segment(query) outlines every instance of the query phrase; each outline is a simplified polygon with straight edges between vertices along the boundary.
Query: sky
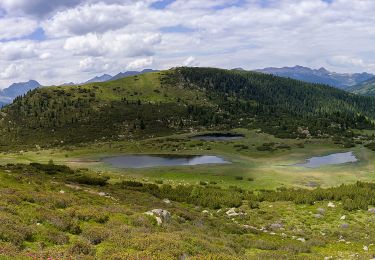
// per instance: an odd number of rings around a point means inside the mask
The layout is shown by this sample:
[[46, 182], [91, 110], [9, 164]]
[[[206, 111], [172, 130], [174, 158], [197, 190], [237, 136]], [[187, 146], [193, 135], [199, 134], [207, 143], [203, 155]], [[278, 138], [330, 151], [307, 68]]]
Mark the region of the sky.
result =
[[34, 79], [45, 85], [60, 84], [68, 82], [82, 82], [92, 77], [106, 73], [114, 75], [121, 71], [134, 70], [141, 70], [145, 68], [164, 69], [179, 66], [205, 66], [225, 68], [234, 68], [241, 67], [248, 70], [269, 67], [278, 67], [300, 65], [315, 68], [323, 67], [336, 72], [366, 72], [375, 73], [375, 0], [369, 0], [52, 0], [0, 0], [0, 88], [5, 88], [11, 83]]

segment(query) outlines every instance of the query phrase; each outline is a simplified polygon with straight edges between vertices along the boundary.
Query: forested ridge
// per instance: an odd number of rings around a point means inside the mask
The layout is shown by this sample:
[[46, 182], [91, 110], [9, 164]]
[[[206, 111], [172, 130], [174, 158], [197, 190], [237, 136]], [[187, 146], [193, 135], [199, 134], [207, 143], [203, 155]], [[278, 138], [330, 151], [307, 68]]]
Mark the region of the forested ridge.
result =
[[253, 72], [232, 71], [209, 68], [187, 68], [183, 67], [162, 72], [150, 73], [109, 82], [88, 84], [83, 86], [51, 87], [37, 89], [17, 98], [12, 104], [1, 110], [1, 144], [5, 146], [8, 142], [27, 144], [46, 143], [53, 144], [87, 142], [103, 139], [119, 139], [128, 137], [141, 138], [187, 131], [204, 129], [259, 128], [266, 132], [282, 137], [303, 137], [307, 134], [300, 129], [308, 129], [309, 134], [316, 136], [346, 132], [350, 129], [370, 129], [375, 128], [371, 121], [375, 112], [375, 99], [352, 94], [324, 85], [314, 84]]
[[324, 85], [307, 83], [275, 76], [249, 72], [235, 71], [227, 71], [208, 68], [180, 68], [178, 70], [184, 82], [189, 86], [203, 90], [213, 99], [218, 99], [219, 108], [241, 116], [254, 116], [258, 124], [262, 125], [265, 130], [281, 134], [284, 130], [288, 135], [296, 131], [297, 126], [309, 127], [311, 134], [330, 133], [337, 131], [344, 131], [351, 128], [373, 128], [369, 119], [373, 117], [375, 110], [375, 99], [352, 94]]

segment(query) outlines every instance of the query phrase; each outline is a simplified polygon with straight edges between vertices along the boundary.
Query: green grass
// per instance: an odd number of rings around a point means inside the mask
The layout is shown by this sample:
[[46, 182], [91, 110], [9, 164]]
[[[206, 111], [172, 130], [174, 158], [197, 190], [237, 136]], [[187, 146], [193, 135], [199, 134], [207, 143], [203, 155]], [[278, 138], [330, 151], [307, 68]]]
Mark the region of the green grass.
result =
[[[355, 254], [364, 259], [371, 258], [375, 252], [373, 230], [375, 226], [372, 213], [362, 210], [346, 211], [340, 201], [335, 201], [336, 208], [328, 208], [328, 201], [319, 201], [312, 205], [296, 204], [290, 201], [260, 202], [259, 207], [251, 208], [245, 199], [236, 211], [244, 214], [230, 218], [224, 213], [229, 209], [224, 206], [220, 210], [184, 202], [172, 201], [169, 205], [163, 202], [164, 197], [156, 197], [145, 191], [119, 186], [124, 181], [135, 180], [150, 184], [193, 185], [202, 189], [216, 187], [227, 189], [232, 186], [240, 187], [245, 190], [275, 189], [282, 187], [301, 187], [311, 189], [311, 183], [325, 187], [359, 181], [373, 181], [375, 153], [359, 144], [351, 149], [361, 161], [357, 163], [311, 169], [291, 166], [312, 156], [350, 150], [327, 139], [309, 139], [303, 140], [281, 139], [253, 130], [236, 129], [232, 132], [245, 134], [245, 139], [227, 142], [206, 142], [189, 139], [193, 134], [175, 135], [163, 138], [153, 138], [139, 141], [98, 142], [87, 145], [50, 149], [32, 149], [15, 153], [1, 153], [0, 164], [40, 162], [47, 163], [52, 159], [55, 164], [65, 164], [80, 171], [87, 178], [109, 176], [108, 184], [104, 186], [93, 186], [82, 183], [93, 183], [82, 178], [72, 177], [67, 173], [49, 175], [33, 168], [9, 166], [0, 168], [0, 219], [4, 224], [0, 228], [0, 259], [15, 258], [70, 258], [83, 257], [90, 259], [118, 258], [123, 259], [146, 258], [175, 259], [185, 254], [192, 259], [210, 258], [217, 259], [275, 259], [282, 255], [290, 259], [321, 259], [329, 256], [346, 259]], [[117, 169], [101, 163], [99, 159], [105, 156], [131, 153], [154, 154], [212, 154], [221, 156], [233, 162], [229, 165], [209, 165], [181, 167], [164, 167], [145, 169]], [[167, 209], [172, 215], [171, 222], [158, 226], [154, 218], [148, 216], [143, 213], [156, 208]], [[282, 144], [291, 147], [260, 152], [257, 148], [265, 143], [274, 143], [273, 148]], [[315, 217], [323, 208], [322, 217]], [[205, 187], [199, 184], [207, 181]], [[368, 251], [363, 250], [364, 245], [368, 247]]]
[[[352, 183], [358, 180], [365, 181], [373, 181], [375, 177], [371, 174], [375, 171], [373, 163], [375, 156], [373, 152], [360, 145], [350, 149], [346, 149], [339, 145], [334, 144], [328, 139], [295, 140], [289, 139], [279, 139], [263, 133], [241, 129], [238, 129], [234, 132], [246, 134], [244, 139], [228, 142], [206, 142], [195, 140], [191, 140], [187, 134], [139, 141], [100, 142], [80, 147], [68, 147], [64, 150], [57, 149], [11, 153], [5, 153], [1, 156], [0, 163], [17, 162], [23, 163], [34, 162], [42, 162], [47, 163], [51, 158], [56, 163], [62, 163], [76, 168], [83, 167], [102, 172], [111, 172], [137, 179], [162, 180], [168, 183], [183, 183], [196, 184], [202, 181], [209, 182], [215, 182], [222, 187], [236, 186], [247, 189], [277, 188], [283, 186], [305, 187], [316, 186], [328, 187], [338, 185], [342, 183]], [[158, 154], [219, 155], [233, 163], [228, 165], [213, 165], [166, 167], [159, 167], [147, 169], [118, 169], [100, 162], [100, 158], [122, 154]], [[314, 156], [318, 156], [345, 151], [354, 151], [360, 162], [352, 164], [329, 166], [314, 169], [292, 166]], [[274, 151], [258, 151], [257, 147], [264, 143], [275, 143], [275, 147], [281, 144], [287, 144], [291, 149], [278, 149]], [[244, 145], [249, 148], [242, 149], [237, 145]], [[244, 180], [237, 180], [236, 176], [242, 176]], [[303, 149], [298, 145], [303, 143]], [[254, 181], [247, 181], [251, 177]]]
[[[0, 258], [32, 259], [63, 258], [104, 259], [112, 258], [130, 259], [151, 257], [161, 259], [174, 259], [186, 254], [192, 259], [210, 258], [217, 259], [246, 259], [250, 258], [265, 259], [284, 257], [296, 259], [321, 259], [328, 256], [336, 258], [349, 258], [353, 254], [357, 254], [361, 258], [370, 258], [375, 252], [373, 230], [375, 226], [372, 213], [362, 210], [346, 212], [338, 201], [335, 208], [328, 208], [328, 201], [317, 202], [313, 205], [297, 205], [291, 202], [261, 202], [258, 208], [250, 209], [246, 201], [235, 211], [242, 212], [240, 216], [228, 217], [225, 212], [229, 209], [223, 208], [219, 210], [173, 201], [169, 204], [164, 203], [161, 198], [156, 198], [145, 192], [110, 184], [103, 187], [75, 184], [68, 181], [70, 173], [49, 175], [26, 166], [6, 166], [0, 169], [0, 218], [2, 222], [0, 229]], [[155, 219], [143, 213], [154, 208], [161, 208], [171, 212], [171, 220], [160, 226], [156, 225]], [[319, 212], [323, 212], [320, 219], [313, 215]], [[119, 176], [121, 180], [126, 180], [126, 176]], [[363, 250], [363, 246], [368, 246], [368, 251]], [[345, 228], [340, 226], [347, 223]], [[94, 172], [85, 172], [90, 175]], [[107, 195], [103, 197], [100, 192]], [[345, 215], [345, 220], [340, 219]]]

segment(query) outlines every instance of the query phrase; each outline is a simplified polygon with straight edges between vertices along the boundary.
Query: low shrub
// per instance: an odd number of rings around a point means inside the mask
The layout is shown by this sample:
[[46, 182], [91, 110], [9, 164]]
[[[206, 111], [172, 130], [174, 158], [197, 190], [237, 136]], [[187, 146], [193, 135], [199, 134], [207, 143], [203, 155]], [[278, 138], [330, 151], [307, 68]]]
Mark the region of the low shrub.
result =
[[80, 239], [76, 241], [68, 248], [68, 253], [74, 255], [93, 255], [95, 252], [94, 248], [93, 248], [88, 240], [84, 239]]
[[30, 163], [30, 167], [31, 166], [35, 169], [43, 172], [50, 175], [59, 174], [71, 174], [75, 172], [67, 166], [63, 165], [56, 165], [52, 163], [46, 164], [34, 163]]
[[87, 174], [78, 174], [67, 179], [68, 181], [80, 184], [83, 184], [95, 186], [105, 186], [110, 178], [106, 176], [105, 177], [99, 176], [101, 177], [97, 177], [91, 176]]

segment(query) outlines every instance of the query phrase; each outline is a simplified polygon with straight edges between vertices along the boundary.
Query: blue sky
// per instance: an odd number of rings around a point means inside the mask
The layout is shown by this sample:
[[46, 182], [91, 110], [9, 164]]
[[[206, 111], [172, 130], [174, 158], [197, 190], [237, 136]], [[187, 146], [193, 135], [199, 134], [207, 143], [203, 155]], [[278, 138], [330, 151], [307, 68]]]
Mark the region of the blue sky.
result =
[[325, 67], [330, 70], [340, 72], [357, 72], [366, 71], [375, 73], [375, 55], [373, 51], [375, 35], [375, 0], [293, 0], [102, 0], [0, 0], [0, 88], [4, 88], [13, 82], [35, 79], [46, 85], [68, 82], [80, 82], [97, 75], [105, 73], [113, 74], [128, 70], [140, 70], [145, 68], [166, 69], [177, 66], [208, 66], [226, 68], [242, 67], [248, 70], [272, 66], [278, 67], [300, 65], [314, 68]]
[[164, 9], [169, 5], [175, 1], [176, 0], [164, 0], [160, 1], [157, 1], [151, 4], [150, 6], [151, 8], [160, 9]]

